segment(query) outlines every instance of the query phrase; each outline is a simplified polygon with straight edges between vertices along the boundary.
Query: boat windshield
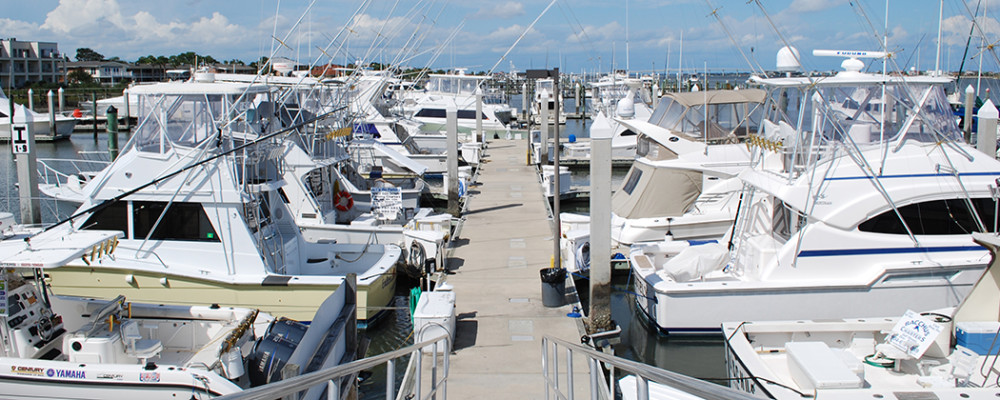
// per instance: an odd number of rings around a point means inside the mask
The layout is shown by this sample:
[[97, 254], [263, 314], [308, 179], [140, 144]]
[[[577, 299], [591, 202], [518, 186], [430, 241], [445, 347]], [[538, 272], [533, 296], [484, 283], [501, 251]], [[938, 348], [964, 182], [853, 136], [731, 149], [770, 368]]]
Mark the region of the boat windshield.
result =
[[[860, 145], [907, 139], [922, 142], [936, 142], [942, 140], [961, 140], [962, 136], [955, 121], [941, 85], [895, 81], [884, 85], [877, 82], [866, 84], [775, 87], [769, 94], [768, 120], [788, 132], [800, 132], [799, 138], [810, 144], [829, 144], [835, 142], [849, 142]], [[790, 138], [780, 133], [787, 146]]]
[[426, 86], [427, 90], [436, 92], [453, 94], [474, 95], [478, 85], [478, 78], [474, 77], [467, 77], [463, 78], [459, 76], [432, 76], [429, 80]]
[[140, 124], [135, 131], [133, 141], [139, 151], [163, 153], [174, 147], [197, 147], [208, 139], [214, 137], [228, 120], [230, 115], [246, 115], [248, 118], [240, 118], [238, 124], [230, 124], [227, 130], [247, 128], [246, 122], [256, 113], [247, 111], [250, 102], [233, 103], [239, 95], [205, 94], [173, 94], [151, 93], [139, 97], [139, 116]]

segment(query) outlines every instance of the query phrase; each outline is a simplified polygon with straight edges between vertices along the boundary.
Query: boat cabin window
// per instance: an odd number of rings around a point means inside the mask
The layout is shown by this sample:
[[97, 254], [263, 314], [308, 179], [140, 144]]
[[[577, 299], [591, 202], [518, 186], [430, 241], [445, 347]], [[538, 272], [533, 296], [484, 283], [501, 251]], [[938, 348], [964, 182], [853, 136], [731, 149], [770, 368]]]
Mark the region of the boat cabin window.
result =
[[[425, 108], [418, 111], [415, 115], [417, 117], [440, 118], [447, 118], [446, 109], [437, 109]], [[470, 119], [474, 120], [476, 116], [475, 110], [457, 110], [457, 119]], [[484, 113], [481, 117], [484, 121], [488, 119]]]
[[[968, 207], [965, 199], [947, 199], [929, 201], [898, 207], [899, 213], [914, 235], [960, 235], [969, 234], [980, 230], [973, 214]], [[901, 222], [895, 211], [888, 210], [860, 224], [858, 230], [865, 232], [896, 234], [907, 234], [906, 228]], [[977, 198], [971, 200], [976, 212], [989, 232], [997, 232], [996, 212], [996, 202], [990, 198]]]
[[643, 171], [637, 168], [632, 168], [631, 172], [628, 177], [623, 187], [623, 191], [628, 194], [631, 195], [640, 179], [642, 175]]
[[128, 226], [128, 219], [127, 202], [123, 201], [116, 201], [109, 205], [94, 212], [90, 216], [82, 226], [82, 229], [95, 230], [109, 230], [122, 231], [127, 235], [129, 231]]
[[[148, 234], [150, 239], [159, 240], [203, 241], [216, 242], [220, 240], [200, 203], [174, 202], [167, 207], [168, 202], [134, 201], [133, 206], [133, 220], [134, 230], [133, 237], [137, 239], [144, 239]], [[150, 236], [150, 230], [156, 225], [155, 229]], [[162, 213], [164, 218], [159, 218]], [[158, 225], [156, 219], [160, 219]]]
[[807, 222], [807, 217], [802, 213], [782, 201], [777, 200], [774, 205], [772, 217], [772, 231], [775, 236], [781, 240], [786, 241], [793, 235], [799, 231], [802, 226]]

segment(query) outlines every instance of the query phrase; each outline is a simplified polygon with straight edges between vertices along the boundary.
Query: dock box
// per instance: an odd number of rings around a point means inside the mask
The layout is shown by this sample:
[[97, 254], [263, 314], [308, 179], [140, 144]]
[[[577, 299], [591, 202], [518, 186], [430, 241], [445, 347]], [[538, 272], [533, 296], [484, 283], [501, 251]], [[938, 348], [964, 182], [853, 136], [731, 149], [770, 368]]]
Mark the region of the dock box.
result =
[[[453, 346], [456, 326], [455, 305], [456, 296], [454, 292], [446, 291], [423, 292], [418, 301], [413, 314], [414, 337], [416, 343], [435, 338], [446, 332], [450, 338], [449, 344]], [[451, 351], [444, 345], [439, 343], [438, 348], [439, 352]], [[432, 345], [422, 349], [426, 352], [435, 351]]]
[[956, 335], [956, 344], [967, 348], [975, 352], [980, 355], [995, 355], [1000, 354], [1000, 340], [994, 342], [1000, 328], [1000, 322], [984, 321], [968, 321], [955, 323]]

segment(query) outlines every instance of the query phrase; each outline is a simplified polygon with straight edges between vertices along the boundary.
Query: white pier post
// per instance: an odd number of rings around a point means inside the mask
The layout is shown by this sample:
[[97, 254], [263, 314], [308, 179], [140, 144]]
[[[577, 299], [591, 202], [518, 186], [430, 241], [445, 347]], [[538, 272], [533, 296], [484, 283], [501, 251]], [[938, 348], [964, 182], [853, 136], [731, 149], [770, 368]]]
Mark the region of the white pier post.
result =
[[996, 148], [997, 134], [998, 118], [1000, 118], [1000, 113], [994, 105], [991, 100], [987, 99], [985, 103], [982, 105], [977, 114], [978, 119], [977, 140], [977, 149], [991, 157], [996, 157]]
[[459, 202], [458, 149], [457, 107], [453, 104], [449, 104], [446, 109], [447, 154], [447, 193], [448, 201], [447, 212], [455, 217], [460, 217]]
[[527, 88], [527, 84], [526, 82], [522, 84], [522, 101], [521, 105], [522, 109], [522, 115], [524, 120], [530, 122], [530, 105], [528, 93]]
[[32, 111], [36, 110], [35, 109], [34, 104], [34, 93], [33, 89], [29, 88], [27, 92], [28, 100], [28, 109]]
[[130, 133], [130, 110], [129, 89], [125, 88], [123, 91], [124, 109], [124, 117], [125, 131]]
[[483, 95], [481, 89], [477, 88], [475, 93], [476, 111], [476, 134], [474, 134], [473, 141], [475, 140], [475, 135], [481, 136], [481, 146], [485, 146], [486, 140], [486, 134], [483, 130], [482, 123], [482, 109]]
[[[548, 104], [546, 99], [539, 97], [538, 105], [539, 109], [540, 129], [540, 146], [538, 158], [540, 165], [547, 165], [549, 162], [548, 143], [549, 129]], [[556, 171], [556, 172], [558, 176], [558, 171]]]
[[37, 172], [36, 161], [34, 152], [35, 144], [34, 132], [32, 131], [33, 117], [31, 113], [23, 107], [16, 111], [12, 101], [10, 108], [11, 121], [11, 148], [16, 157], [21, 224], [41, 224], [41, 220], [39, 200], [39, 193], [37, 185]]
[[964, 132], [966, 141], [971, 141], [971, 136], [972, 116], [974, 104], [975, 90], [970, 83], [965, 90], [965, 98], [964, 105], [965, 109], [963, 123], [963, 132]]
[[590, 290], [590, 309], [588, 313], [591, 319], [592, 333], [613, 329], [610, 300], [611, 290], [611, 203], [612, 196], [611, 177], [612, 173], [611, 158], [611, 141], [613, 133], [611, 129], [591, 129], [590, 188]]
[[59, 106], [58, 110], [61, 115], [64, 112], [65, 108], [65, 97], [64, 88], [60, 87], [58, 90], [58, 106]]
[[54, 97], [54, 93], [51, 89], [47, 93], [47, 99], [49, 122], [49, 134], [54, 140], [56, 136], [56, 114]]

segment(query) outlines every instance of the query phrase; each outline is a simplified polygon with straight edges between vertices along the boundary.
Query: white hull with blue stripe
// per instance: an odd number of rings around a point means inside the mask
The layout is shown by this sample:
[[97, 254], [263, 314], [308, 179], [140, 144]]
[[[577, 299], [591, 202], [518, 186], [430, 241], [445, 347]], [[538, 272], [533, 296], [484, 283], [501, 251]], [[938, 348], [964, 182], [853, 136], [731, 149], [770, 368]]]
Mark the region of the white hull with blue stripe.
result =
[[733, 228], [725, 237], [714, 243], [690, 243], [670, 238], [660, 243], [633, 245], [630, 258], [638, 308], [660, 329], [671, 331], [719, 330], [722, 321], [814, 319], [900, 315], [908, 308], [924, 310], [958, 306], [991, 258], [986, 250], [972, 242], [971, 232], [996, 231], [997, 202], [993, 196], [1000, 173], [1000, 162], [961, 141], [961, 133], [951, 117], [942, 88], [949, 78], [880, 76], [849, 70], [833, 76], [756, 79], [769, 91], [760, 132], [750, 135], [747, 144], [751, 149], [751, 165], [738, 175], [744, 186]]

